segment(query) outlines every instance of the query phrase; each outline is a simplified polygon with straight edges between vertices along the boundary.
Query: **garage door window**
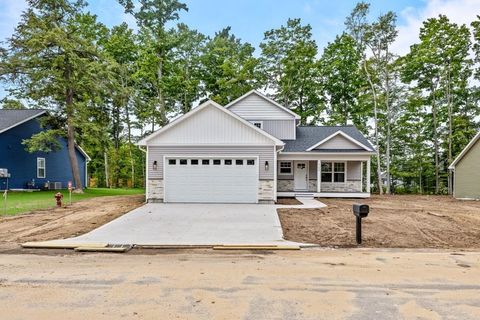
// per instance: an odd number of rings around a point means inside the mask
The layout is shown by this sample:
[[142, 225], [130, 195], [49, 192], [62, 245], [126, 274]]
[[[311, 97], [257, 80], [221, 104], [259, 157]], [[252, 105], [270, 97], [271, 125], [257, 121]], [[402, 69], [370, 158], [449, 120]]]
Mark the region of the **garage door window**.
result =
[[247, 160], [247, 165], [255, 165], [255, 160]]
[[180, 159], [180, 165], [187, 165], [187, 159]]
[[202, 161], [202, 165], [209, 165], [210, 164], [210, 160], [206, 159], [203, 159]]
[[169, 165], [176, 165], [176, 159], [169, 159], [168, 162]]
[[198, 159], [192, 159], [191, 161], [191, 165], [198, 165], [199, 162]]
[[214, 159], [213, 162], [214, 165], [220, 165], [221, 164], [221, 160], [217, 159]]
[[239, 159], [236, 160], [236, 165], [243, 165], [243, 160]]
[[225, 161], [224, 159], [224, 164], [227, 165], [232, 165], [232, 160], [230, 159], [226, 159]]

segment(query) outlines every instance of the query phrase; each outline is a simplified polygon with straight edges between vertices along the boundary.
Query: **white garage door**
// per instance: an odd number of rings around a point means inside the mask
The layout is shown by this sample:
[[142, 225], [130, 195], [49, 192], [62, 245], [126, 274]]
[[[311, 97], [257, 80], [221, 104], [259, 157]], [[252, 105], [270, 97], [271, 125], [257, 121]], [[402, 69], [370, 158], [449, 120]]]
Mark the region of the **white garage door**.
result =
[[196, 158], [188, 157], [166, 157], [164, 166], [165, 202], [221, 203], [257, 203], [258, 181], [258, 158], [226, 157], [200, 157]]

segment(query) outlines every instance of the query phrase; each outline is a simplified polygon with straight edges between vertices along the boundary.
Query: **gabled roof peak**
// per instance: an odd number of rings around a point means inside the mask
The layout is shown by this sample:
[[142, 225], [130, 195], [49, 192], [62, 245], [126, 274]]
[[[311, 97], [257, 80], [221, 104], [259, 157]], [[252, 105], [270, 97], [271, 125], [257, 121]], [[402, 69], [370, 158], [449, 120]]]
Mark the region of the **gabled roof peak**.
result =
[[253, 94], [254, 94], [264, 99], [279, 108], [295, 117], [297, 120], [301, 118], [300, 116], [288, 108], [282, 105], [255, 89], [253, 89], [236, 99], [229, 103], [224, 107], [227, 108], [227, 109], [236, 104], [242, 100]]

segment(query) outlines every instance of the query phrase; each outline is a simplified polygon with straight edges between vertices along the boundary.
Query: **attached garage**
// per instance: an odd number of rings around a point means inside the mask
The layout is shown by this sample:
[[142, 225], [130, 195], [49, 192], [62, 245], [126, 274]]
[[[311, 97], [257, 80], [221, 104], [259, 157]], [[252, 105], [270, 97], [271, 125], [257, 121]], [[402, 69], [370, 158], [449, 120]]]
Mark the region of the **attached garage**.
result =
[[258, 184], [259, 178], [258, 157], [233, 157], [229, 156], [221, 157], [165, 157], [164, 164], [164, 202], [201, 203], [256, 203], [258, 194]]
[[146, 187], [147, 201], [152, 202], [187, 203], [273, 203], [276, 199], [276, 154], [283, 147], [284, 143], [225, 108], [212, 101], [208, 101], [201, 105], [140, 141], [139, 145], [145, 147], [147, 183]]

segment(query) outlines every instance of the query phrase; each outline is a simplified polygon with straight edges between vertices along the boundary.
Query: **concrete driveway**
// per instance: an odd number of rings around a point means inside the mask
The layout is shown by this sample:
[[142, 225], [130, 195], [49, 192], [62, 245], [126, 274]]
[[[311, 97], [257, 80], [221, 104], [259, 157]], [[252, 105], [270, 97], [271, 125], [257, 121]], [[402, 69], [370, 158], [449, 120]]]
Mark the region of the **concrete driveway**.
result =
[[84, 235], [67, 240], [82, 243], [134, 244], [139, 245], [206, 245], [229, 244], [294, 244], [284, 240], [280, 222], [274, 205], [242, 204], [147, 204]]

